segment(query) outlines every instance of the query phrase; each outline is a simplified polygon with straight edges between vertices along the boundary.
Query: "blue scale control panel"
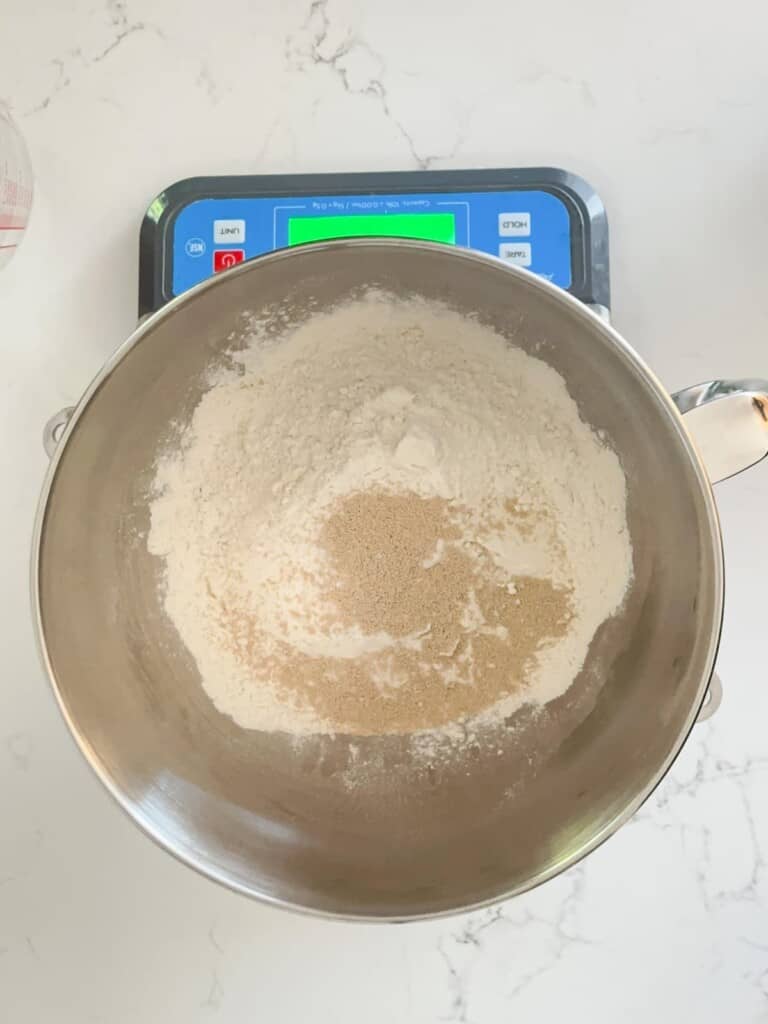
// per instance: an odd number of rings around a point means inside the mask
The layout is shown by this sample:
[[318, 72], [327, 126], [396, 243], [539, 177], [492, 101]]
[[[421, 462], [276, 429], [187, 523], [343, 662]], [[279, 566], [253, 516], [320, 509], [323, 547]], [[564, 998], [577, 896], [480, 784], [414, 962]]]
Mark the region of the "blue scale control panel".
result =
[[140, 315], [151, 312], [214, 274], [274, 250], [333, 238], [368, 236], [405, 237], [476, 249], [542, 276], [593, 305], [609, 308], [608, 241], [605, 211], [596, 194], [582, 179], [561, 170], [543, 168], [535, 169], [284, 176], [258, 176], [186, 179], [168, 188], [151, 203], [142, 225], [140, 251]]

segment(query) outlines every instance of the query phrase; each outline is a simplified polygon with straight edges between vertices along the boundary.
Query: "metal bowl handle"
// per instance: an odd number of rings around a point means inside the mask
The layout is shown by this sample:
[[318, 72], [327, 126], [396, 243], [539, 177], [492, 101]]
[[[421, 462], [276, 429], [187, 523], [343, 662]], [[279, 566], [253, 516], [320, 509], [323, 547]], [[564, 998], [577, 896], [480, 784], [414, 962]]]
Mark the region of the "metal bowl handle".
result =
[[768, 382], [760, 380], [715, 380], [687, 388], [673, 395], [673, 400], [684, 417], [684, 423], [698, 450], [711, 481], [714, 484], [737, 474], [757, 463], [768, 455]]
[[49, 458], [53, 457], [61, 437], [74, 411], [74, 407], [65, 407], [52, 416], [46, 423], [43, 430], [43, 446], [45, 451]]
[[721, 681], [717, 673], [713, 673], [710, 679], [707, 695], [696, 719], [696, 725], [706, 721], [713, 716], [720, 706], [723, 694], [723, 690]]
[[[684, 424], [699, 452], [711, 482], [714, 484], [733, 476], [754, 465], [768, 455], [768, 382], [761, 380], [715, 380], [690, 387], [673, 395], [673, 400], [684, 417]], [[714, 673], [710, 680], [708, 696], [697, 718], [697, 723], [709, 719], [719, 707], [722, 697], [722, 685], [718, 676]]]

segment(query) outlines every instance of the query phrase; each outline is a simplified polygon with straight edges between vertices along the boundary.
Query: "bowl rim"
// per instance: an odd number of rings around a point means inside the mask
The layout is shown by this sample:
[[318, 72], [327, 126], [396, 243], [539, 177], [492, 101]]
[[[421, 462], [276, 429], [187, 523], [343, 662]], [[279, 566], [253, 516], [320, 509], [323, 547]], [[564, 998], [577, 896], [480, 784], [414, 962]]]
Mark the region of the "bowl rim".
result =
[[[30, 592], [35, 645], [61, 714], [77, 747], [109, 794], [139, 829], [162, 849], [199, 874], [229, 889], [267, 904], [320, 918], [355, 922], [388, 923], [438, 919], [480, 910], [532, 890], [574, 866], [600, 846], [634, 815], [665, 776], [684, 745], [703, 706], [714, 669], [721, 636], [724, 604], [724, 565], [721, 528], [711, 484], [699, 452], [684, 425], [682, 416], [661, 381], [629, 343], [606, 321], [577, 298], [543, 278], [492, 255], [467, 248], [417, 240], [370, 236], [330, 240], [277, 250], [243, 262], [194, 286], [139, 322], [136, 328], [111, 354], [82, 393], [56, 443], [42, 485], [33, 526], [30, 568]], [[40, 589], [42, 542], [49, 500], [63, 453], [77, 424], [93, 397], [130, 351], [160, 324], [203, 292], [219, 287], [233, 276], [252, 273], [265, 263], [276, 263], [312, 252], [332, 251], [350, 247], [419, 250], [487, 266], [517, 278], [528, 287], [561, 305], [614, 347], [618, 355], [642, 377], [656, 397], [660, 412], [666, 415], [693, 470], [706, 516], [714, 580], [713, 626], [707, 645], [705, 664], [697, 692], [683, 724], [668, 753], [651, 778], [613, 817], [575, 850], [522, 883], [479, 901], [436, 910], [392, 915], [334, 911], [275, 896], [231, 878], [198, 851], [180, 845], [169, 837], [122, 791], [88, 739], [77, 726], [58, 685], [44, 634]]]

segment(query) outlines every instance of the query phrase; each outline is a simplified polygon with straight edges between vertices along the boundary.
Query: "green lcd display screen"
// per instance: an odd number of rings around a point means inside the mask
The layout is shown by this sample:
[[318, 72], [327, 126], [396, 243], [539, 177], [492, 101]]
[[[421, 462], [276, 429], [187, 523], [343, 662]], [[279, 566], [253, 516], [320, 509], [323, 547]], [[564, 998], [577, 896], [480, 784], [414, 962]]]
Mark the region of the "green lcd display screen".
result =
[[337, 238], [367, 236], [380, 236], [401, 237], [455, 244], [455, 216], [450, 213], [380, 214], [340, 216], [290, 217], [288, 223], [288, 242], [290, 246]]

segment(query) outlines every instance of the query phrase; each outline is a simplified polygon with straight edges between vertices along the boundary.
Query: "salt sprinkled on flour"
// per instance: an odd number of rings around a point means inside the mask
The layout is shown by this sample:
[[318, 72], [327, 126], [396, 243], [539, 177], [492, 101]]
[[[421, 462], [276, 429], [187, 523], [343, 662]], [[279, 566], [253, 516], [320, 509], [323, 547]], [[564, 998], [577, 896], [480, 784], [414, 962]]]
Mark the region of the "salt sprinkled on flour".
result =
[[626, 482], [617, 456], [580, 417], [561, 377], [544, 362], [514, 348], [493, 330], [440, 304], [370, 291], [292, 328], [258, 329], [224, 367], [212, 370], [211, 382], [175, 447], [158, 460], [147, 547], [164, 561], [164, 608], [197, 664], [204, 688], [217, 707], [245, 728], [292, 733], [414, 734], [498, 724], [524, 704], [542, 705], [563, 694], [577, 677], [597, 628], [621, 606], [633, 571], [626, 517]]

